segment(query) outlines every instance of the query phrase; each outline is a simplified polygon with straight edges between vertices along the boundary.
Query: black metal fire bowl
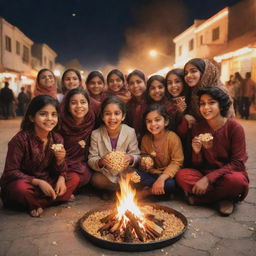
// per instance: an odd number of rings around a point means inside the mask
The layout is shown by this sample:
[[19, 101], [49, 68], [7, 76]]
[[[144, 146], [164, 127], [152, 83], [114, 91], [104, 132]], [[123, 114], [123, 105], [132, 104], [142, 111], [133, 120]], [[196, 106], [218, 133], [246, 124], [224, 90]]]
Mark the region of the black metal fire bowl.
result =
[[168, 213], [173, 214], [177, 217], [182, 221], [184, 225], [184, 229], [179, 233], [175, 236], [155, 241], [134, 243], [120, 242], [111, 241], [98, 238], [87, 232], [83, 225], [83, 223], [91, 214], [113, 208], [113, 206], [106, 207], [106, 206], [94, 209], [87, 212], [79, 221], [79, 225], [82, 232], [85, 237], [90, 241], [96, 245], [103, 248], [116, 251], [146, 251], [153, 250], [165, 247], [174, 243], [180, 239], [186, 231], [188, 223], [185, 216], [179, 212], [171, 208], [164, 206], [153, 204], [147, 203], [149, 204], [144, 204], [150, 206], [156, 209], [164, 210]]

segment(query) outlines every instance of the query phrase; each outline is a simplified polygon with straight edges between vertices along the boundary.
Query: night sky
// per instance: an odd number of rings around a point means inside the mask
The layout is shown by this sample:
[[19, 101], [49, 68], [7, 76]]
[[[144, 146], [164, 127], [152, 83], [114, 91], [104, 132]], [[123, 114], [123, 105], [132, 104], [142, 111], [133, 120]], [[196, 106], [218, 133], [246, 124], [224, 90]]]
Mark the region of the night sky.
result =
[[[167, 45], [170, 40], [169, 32], [172, 37], [178, 34], [192, 24], [194, 19], [203, 19], [208, 18], [225, 7], [240, 1], [238, 0], [159, 0], [60, 0], [0, 0], [0, 16], [19, 28], [22, 32], [35, 42], [48, 44], [58, 55], [57, 61], [63, 64], [72, 59], [77, 58], [84, 67], [89, 70], [95, 69], [105, 65], [116, 65], [120, 60], [120, 53], [123, 57], [125, 50], [127, 59], [129, 49], [134, 48], [134, 42], [137, 38], [133, 32], [136, 31], [141, 35], [145, 32], [148, 41], [155, 42], [155, 46]], [[156, 39], [160, 31], [166, 35]]]

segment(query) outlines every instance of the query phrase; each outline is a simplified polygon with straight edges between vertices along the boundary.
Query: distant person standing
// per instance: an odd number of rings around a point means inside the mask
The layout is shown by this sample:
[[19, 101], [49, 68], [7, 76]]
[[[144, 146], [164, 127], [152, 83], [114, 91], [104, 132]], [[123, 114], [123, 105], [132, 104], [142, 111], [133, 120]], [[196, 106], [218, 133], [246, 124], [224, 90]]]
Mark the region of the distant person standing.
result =
[[9, 83], [7, 82], [5, 82], [5, 86], [0, 91], [0, 99], [2, 111], [4, 119], [8, 119], [11, 114], [12, 109], [12, 102], [15, 100], [13, 91], [9, 88]]
[[27, 106], [28, 102], [29, 104], [29, 99], [27, 94], [25, 92], [25, 88], [23, 87], [21, 87], [21, 91], [18, 95], [18, 113], [16, 113], [20, 116], [23, 116], [25, 113]]
[[241, 89], [241, 118], [249, 119], [250, 111], [250, 106], [253, 101], [254, 101], [255, 97], [255, 83], [251, 78], [251, 72], [247, 72], [245, 78], [244, 83]]

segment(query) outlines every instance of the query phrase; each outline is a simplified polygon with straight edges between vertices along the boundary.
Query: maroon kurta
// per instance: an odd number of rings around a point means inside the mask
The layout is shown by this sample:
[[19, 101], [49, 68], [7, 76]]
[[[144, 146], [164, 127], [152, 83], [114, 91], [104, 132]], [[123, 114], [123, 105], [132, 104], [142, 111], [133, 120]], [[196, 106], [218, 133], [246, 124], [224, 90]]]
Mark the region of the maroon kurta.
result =
[[99, 95], [96, 96], [90, 93], [89, 90], [87, 90], [90, 97], [91, 99], [92, 97], [95, 101], [99, 102], [100, 105], [107, 96], [106, 91], [104, 91]]
[[138, 139], [139, 138], [143, 135], [142, 134], [143, 121], [142, 118], [143, 114], [147, 106], [147, 103], [145, 98], [140, 100], [141, 101], [137, 101], [135, 97], [131, 97], [133, 98], [128, 102], [126, 106], [127, 108], [127, 114], [126, 116], [127, 120], [127, 124], [133, 128], [134, 128]]
[[66, 164], [65, 162], [59, 166], [56, 165], [54, 153], [51, 148], [52, 144], [63, 144], [63, 140], [61, 136], [53, 132], [49, 133], [49, 138], [48, 143], [46, 146], [45, 151], [43, 151], [43, 143], [38, 136], [37, 136], [31, 131], [20, 131], [14, 136], [8, 144], [8, 150], [6, 158], [5, 166], [3, 174], [1, 178], [1, 185], [3, 189], [6, 184], [18, 179], [25, 179], [31, 182], [33, 178], [43, 179], [49, 182], [53, 182], [59, 175], [66, 176]]
[[[193, 185], [201, 178], [206, 175], [211, 185], [211, 191], [205, 195], [202, 201], [209, 201], [219, 200], [223, 198], [237, 198], [238, 196], [241, 201], [248, 193], [248, 185], [249, 179], [246, 170], [245, 163], [247, 159], [245, 139], [244, 131], [241, 125], [232, 119], [228, 119], [224, 126], [215, 131], [211, 128], [205, 120], [195, 124], [192, 130], [193, 137], [203, 133], [211, 133], [213, 137], [213, 144], [212, 148], [208, 149], [203, 148], [199, 154], [192, 153], [192, 161], [193, 167], [197, 170], [189, 169], [184, 169], [179, 171], [176, 177], [179, 184], [185, 191], [191, 193]], [[233, 189], [229, 190], [231, 186]]]
[[60, 132], [64, 139], [64, 146], [66, 150], [67, 155], [66, 156], [66, 162], [68, 166], [68, 173], [73, 172], [77, 173], [79, 175], [80, 181], [79, 187], [88, 183], [91, 177], [91, 172], [87, 164], [89, 148], [90, 138], [91, 133], [94, 128], [95, 124], [95, 114], [91, 108], [87, 114], [81, 124], [77, 125], [74, 120], [69, 114], [65, 113], [61, 114], [62, 123]]
[[[61, 136], [53, 132], [49, 132], [48, 142], [44, 151], [43, 149], [43, 142], [35, 135], [33, 131], [20, 131], [12, 138], [8, 145], [8, 149], [4, 171], [1, 178], [2, 198], [5, 206], [9, 206], [18, 205], [26, 208], [30, 210], [48, 206], [54, 201], [43, 194], [39, 187], [33, 185], [31, 182], [34, 178], [45, 180], [54, 187], [59, 176], [61, 175], [66, 177], [66, 171], [67, 167], [65, 162], [58, 166], [56, 163], [54, 153], [51, 148], [52, 144], [63, 144], [63, 140]], [[58, 201], [65, 201], [69, 199], [78, 182], [72, 177], [66, 182], [67, 192], [62, 196], [57, 198]]]

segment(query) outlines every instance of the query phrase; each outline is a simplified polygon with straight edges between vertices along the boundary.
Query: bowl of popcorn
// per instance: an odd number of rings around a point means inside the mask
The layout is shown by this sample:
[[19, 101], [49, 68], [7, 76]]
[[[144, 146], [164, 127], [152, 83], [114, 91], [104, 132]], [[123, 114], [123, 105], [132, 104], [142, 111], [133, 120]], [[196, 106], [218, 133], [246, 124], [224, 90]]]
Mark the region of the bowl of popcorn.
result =
[[126, 165], [125, 162], [125, 158], [126, 154], [124, 152], [118, 151], [110, 151], [106, 156], [106, 158], [108, 161], [111, 169], [110, 170], [113, 175], [117, 175], [122, 172], [122, 171], [128, 167], [127, 163]]

